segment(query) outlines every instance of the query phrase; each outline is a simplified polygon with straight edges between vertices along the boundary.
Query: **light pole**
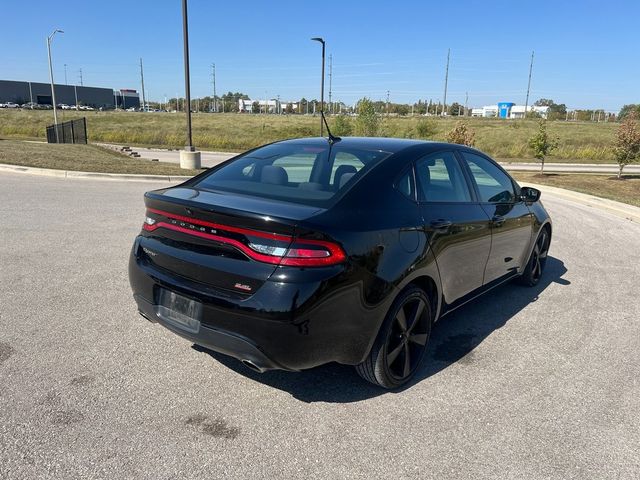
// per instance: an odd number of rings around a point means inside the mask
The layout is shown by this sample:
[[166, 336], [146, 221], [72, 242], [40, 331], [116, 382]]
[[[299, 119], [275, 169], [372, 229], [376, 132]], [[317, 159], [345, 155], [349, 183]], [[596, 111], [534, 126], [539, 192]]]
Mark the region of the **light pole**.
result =
[[[321, 100], [320, 111], [323, 112], [324, 100], [324, 80], [325, 72], [324, 74], [325, 68], [325, 40], [320, 37], [315, 37], [310, 40], [320, 42], [322, 45], [322, 66], [321, 89]], [[323, 135], [324, 122], [321, 115], [320, 122], [320, 136], [324, 136]]]
[[185, 97], [187, 124], [187, 144], [184, 149], [180, 153], [180, 165], [182, 168], [197, 169], [201, 168], [200, 152], [196, 152], [192, 142], [191, 107], [190, 84], [189, 61], [188, 28], [187, 0], [182, 0], [183, 33], [184, 55], [185, 81]]
[[59, 143], [59, 139], [57, 125], [57, 107], [55, 95], [54, 81], [52, 64], [51, 53], [51, 42], [53, 38], [56, 33], [64, 33], [62, 30], [56, 29], [47, 37], [48, 58], [49, 64], [49, 68], [51, 87], [53, 108], [54, 120], [54, 126], [56, 137], [56, 143]]

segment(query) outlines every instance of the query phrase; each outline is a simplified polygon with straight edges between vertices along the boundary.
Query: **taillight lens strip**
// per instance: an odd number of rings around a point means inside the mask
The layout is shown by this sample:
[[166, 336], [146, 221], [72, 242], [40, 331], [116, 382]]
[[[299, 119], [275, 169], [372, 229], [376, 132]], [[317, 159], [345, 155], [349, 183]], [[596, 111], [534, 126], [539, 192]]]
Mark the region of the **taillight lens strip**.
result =
[[[288, 248], [284, 248], [284, 255], [269, 255], [261, 253], [247, 245], [235, 239], [191, 229], [158, 220], [150, 225], [146, 220], [143, 226], [144, 230], [151, 232], [159, 228], [164, 228], [230, 245], [236, 248], [252, 259], [262, 262], [278, 265], [309, 267], [334, 265], [346, 261], [346, 255], [340, 246], [334, 243], [326, 241], [309, 239], [295, 239], [291, 236], [229, 226], [201, 220], [155, 209], [148, 208], [147, 211], [164, 217], [192, 224], [240, 234], [251, 237], [265, 238], [271, 240], [287, 242]], [[306, 248], [313, 245], [321, 249]]]

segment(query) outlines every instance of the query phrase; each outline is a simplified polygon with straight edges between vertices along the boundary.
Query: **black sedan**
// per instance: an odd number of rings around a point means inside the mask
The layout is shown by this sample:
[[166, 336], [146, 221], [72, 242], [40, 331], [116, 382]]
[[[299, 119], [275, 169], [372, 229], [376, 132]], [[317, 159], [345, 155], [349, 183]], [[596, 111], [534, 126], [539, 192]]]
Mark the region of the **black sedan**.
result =
[[541, 203], [539, 190], [519, 186], [497, 163], [483, 153], [461, 145], [385, 138], [304, 138], [274, 143], [246, 152], [175, 187], [148, 192], [145, 196], [146, 216], [141, 232], [134, 242], [129, 265], [130, 282], [140, 314], [203, 347], [233, 356], [254, 370], [280, 369], [298, 371], [331, 362], [353, 365], [364, 379], [388, 389], [407, 383], [423, 360], [433, 322], [478, 295], [512, 278], [535, 286], [543, 272], [552, 232], [551, 220]]

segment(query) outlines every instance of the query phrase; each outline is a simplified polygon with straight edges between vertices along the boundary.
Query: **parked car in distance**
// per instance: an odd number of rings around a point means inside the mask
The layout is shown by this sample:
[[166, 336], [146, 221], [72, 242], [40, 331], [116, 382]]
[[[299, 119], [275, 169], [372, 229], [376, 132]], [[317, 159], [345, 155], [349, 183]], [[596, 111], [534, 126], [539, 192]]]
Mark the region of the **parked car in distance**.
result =
[[4, 108], [18, 108], [21, 106], [13, 102], [8, 102], [6, 103]]
[[385, 388], [397, 388], [410, 380], [422, 362], [434, 322], [480, 294], [514, 278], [528, 287], [538, 284], [544, 269], [552, 233], [552, 223], [540, 200], [539, 190], [520, 186], [496, 162], [478, 150], [459, 145], [399, 139], [330, 137], [297, 139], [273, 143], [241, 154], [179, 185], [145, 193], [146, 217], [130, 254], [129, 277], [137, 307], [142, 316], [203, 347], [232, 356], [256, 371], [279, 369], [298, 371], [331, 362], [353, 365], [364, 379]]

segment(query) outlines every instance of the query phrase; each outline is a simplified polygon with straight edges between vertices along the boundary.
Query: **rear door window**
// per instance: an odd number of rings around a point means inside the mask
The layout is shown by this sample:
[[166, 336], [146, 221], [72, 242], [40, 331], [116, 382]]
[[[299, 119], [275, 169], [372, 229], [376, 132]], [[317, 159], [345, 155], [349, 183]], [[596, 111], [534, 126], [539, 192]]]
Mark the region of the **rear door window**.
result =
[[453, 152], [447, 151], [429, 155], [419, 160], [416, 164], [416, 175], [419, 186], [418, 192], [420, 201], [425, 202], [458, 202], [462, 203], [471, 201], [471, 196], [468, 184], [465, 178], [459, 163]]

